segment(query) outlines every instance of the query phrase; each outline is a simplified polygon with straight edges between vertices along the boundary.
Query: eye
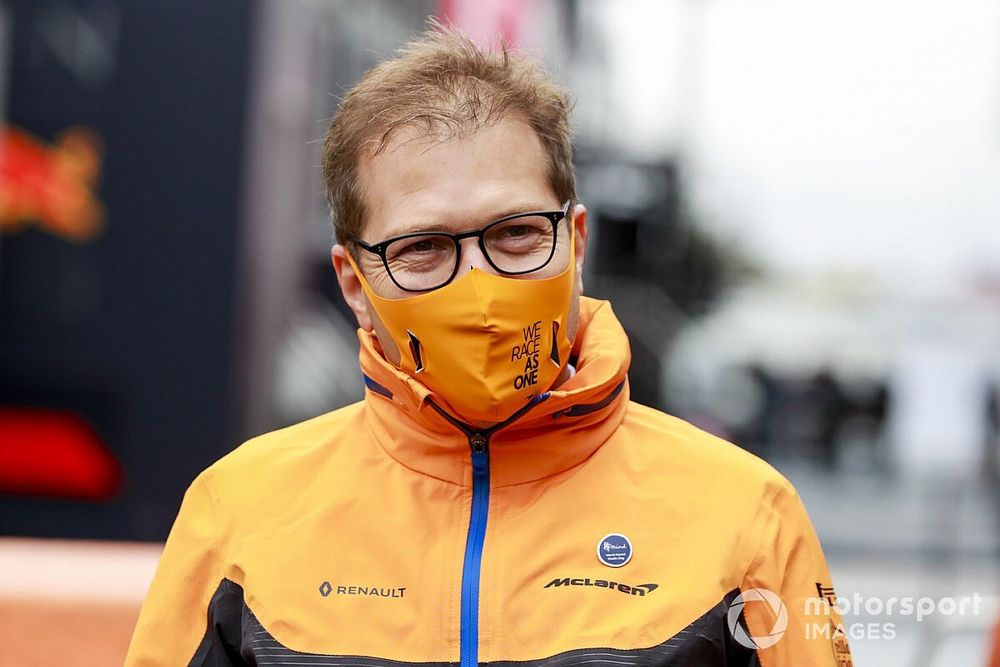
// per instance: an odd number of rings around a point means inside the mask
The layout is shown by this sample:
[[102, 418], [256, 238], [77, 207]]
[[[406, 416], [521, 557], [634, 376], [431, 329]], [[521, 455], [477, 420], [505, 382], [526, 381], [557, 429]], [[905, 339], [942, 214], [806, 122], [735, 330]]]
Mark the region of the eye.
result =
[[502, 233], [505, 236], [512, 239], [521, 238], [532, 233], [537, 233], [537, 230], [526, 225], [520, 224], [522, 225], [512, 225], [504, 229]]
[[487, 245], [492, 249], [508, 252], [522, 252], [533, 250], [538, 247], [550, 245], [552, 236], [552, 228], [547, 219], [536, 216], [527, 216], [502, 223], [489, 230], [486, 237]]
[[386, 258], [393, 270], [404, 267], [423, 270], [441, 263], [448, 263], [454, 254], [454, 244], [449, 237], [427, 235], [400, 239], [390, 244], [386, 251]]
[[419, 252], [425, 252], [430, 251], [438, 247], [433, 240], [427, 239], [420, 239], [422, 240], [417, 240], [410, 244], [405, 249], [406, 251]]
[[389, 247], [396, 255], [409, 254], [420, 254], [425, 253], [438, 252], [444, 249], [451, 244], [448, 240], [441, 237], [431, 236], [426, 237], [419, 237], [400, 241], [393, 244]]

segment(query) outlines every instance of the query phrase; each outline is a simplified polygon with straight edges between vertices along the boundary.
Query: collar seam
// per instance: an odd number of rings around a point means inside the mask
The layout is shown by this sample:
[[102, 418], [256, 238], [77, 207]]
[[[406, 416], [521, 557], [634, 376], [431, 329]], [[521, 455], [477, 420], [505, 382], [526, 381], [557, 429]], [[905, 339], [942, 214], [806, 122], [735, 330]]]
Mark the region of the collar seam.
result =
[[[597, 453], [601, 451], [620, 429], [626, 418], [629, 411], [629, 405], [630, 401], [626, 401], [625, 405], [621, 406], [621, 415], [617, 422], [605, 438], [598, 443], [583, 459], [563, 469], [549, 473], [539, 477], [529, 480], [499, 484], [494, 484], [493, 488], [501, 489], [512, 488], [532, 484], [536, 484], [575, 471], [590, 461]], [[612, 400], [609, 405], [616, 401]], [[615, 399], [619, 399], [616, 394]]]

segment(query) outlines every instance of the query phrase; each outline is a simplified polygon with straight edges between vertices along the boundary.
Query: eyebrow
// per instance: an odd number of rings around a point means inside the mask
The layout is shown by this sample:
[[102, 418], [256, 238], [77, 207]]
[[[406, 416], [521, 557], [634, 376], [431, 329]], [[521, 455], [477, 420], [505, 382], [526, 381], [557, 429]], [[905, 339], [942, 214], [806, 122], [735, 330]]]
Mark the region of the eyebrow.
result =
[[[426, 224], [416, 223], [399, 229], [388, 239], [404, 235], [419, 232], [436, 232], [459, 233], [468, 229], [475, 229], [476, 227], [470, 226], [457, 230], [447, 225], [439, 223], [432, 223]], [[493, 213], [483, 226], [512, 215], [541, 211], [550, 211], [561, 210], [557, 208], [548, 208], [544, 205], [533, 202], [528, 203], [502, 209]]]

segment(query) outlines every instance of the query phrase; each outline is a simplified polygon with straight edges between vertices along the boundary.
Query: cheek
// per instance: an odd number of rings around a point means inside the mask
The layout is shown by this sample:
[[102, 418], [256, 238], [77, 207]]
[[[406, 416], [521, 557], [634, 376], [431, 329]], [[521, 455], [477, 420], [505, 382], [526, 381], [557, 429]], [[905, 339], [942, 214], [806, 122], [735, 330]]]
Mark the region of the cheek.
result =
[[544, 268], [529, 277], [539, 279], [553, 277], [560, 274], [568, 267], [570, 254], [570, 250], [568, 244], [558, 244], [552, 258]]
[[411, 294], [402, 290], [397, 286], [383, 269], [366, 273], [368, 284], [376, 294], [384, 298], [394, 299], [403, 298]]

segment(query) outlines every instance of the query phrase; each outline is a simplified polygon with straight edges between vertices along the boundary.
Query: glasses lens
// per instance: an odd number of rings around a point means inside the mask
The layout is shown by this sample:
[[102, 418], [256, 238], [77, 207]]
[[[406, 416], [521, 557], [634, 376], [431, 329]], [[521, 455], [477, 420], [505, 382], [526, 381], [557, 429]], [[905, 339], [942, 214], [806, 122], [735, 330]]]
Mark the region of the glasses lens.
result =
[[429, 234], [409, 237], [392, 242], [387, 248], [385, 255], [389, 271], [396, 282], [402, 287], [409, 290], [424, 290], [433, 289], [442, 285], [449, 280], [455, 267], [456, 247], [454, 240], [448, 236]]
[[524, 273], [540, 269], [547, 264], [553, 253], [555, 242], [554, 226], [550, 220], [543, 216], [523, 216], [495, 224], [487, 229], [484, 235], [485, 246], [491, 260], [502, 271], [512, 273]]

